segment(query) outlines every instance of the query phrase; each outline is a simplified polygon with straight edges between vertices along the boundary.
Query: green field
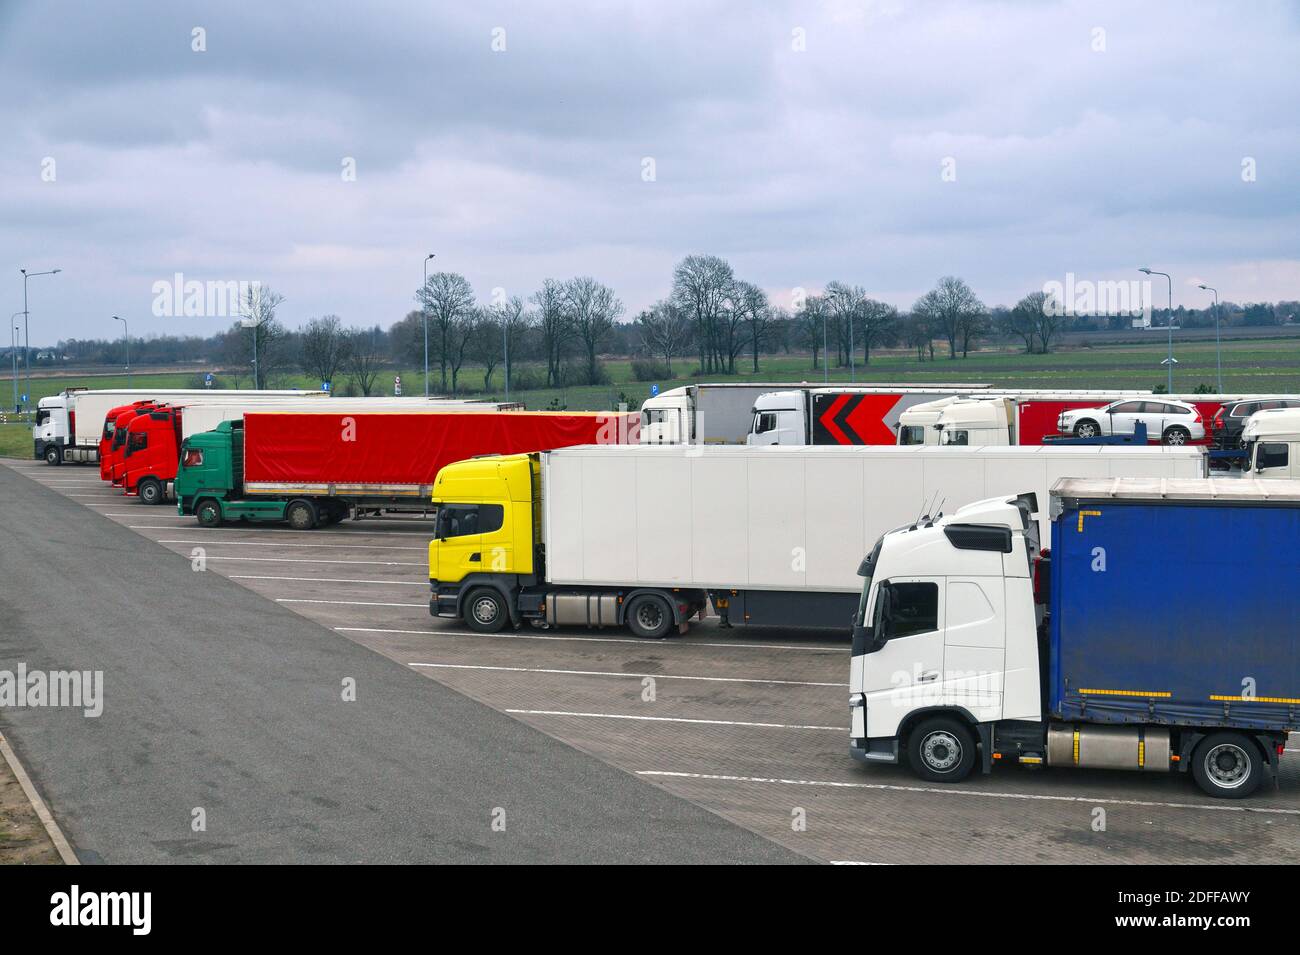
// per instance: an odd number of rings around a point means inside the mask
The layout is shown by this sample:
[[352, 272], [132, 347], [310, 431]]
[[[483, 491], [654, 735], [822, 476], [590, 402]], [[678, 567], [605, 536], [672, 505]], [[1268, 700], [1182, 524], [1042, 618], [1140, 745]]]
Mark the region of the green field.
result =
[[[1164, 384], [1167, 375], [1161, 364], [1167, 349], [1158, 335], [1149, 343], [1062, 348], [1049, 354], [1031, 356], [1009, 350], [982, 350], [965, 359], [946, 360], [940, 347], [936, 361], [916, 362], [914, 354], [893, 350], [874, 355], [869, 367], [857, 366], [852, 380], [860, 383], [887, 382], [920, 386], [943, 382], [982, 382], [1009, 388], [1151, 389]], [[1222, 343], [1224, 389], [1229, 392], [1300, 393], [1300, 336], [1271, 339], [1255, 338]], [[563, 389], [512, 390], [511, 397], [534, 409], [602, 410], [616, 407], [622, 400], [635, 409], [649, 393], [650, 382], [635, 382], [630, 360], [612, 359], [604, 363], [612, 383]], [[743, 374], [702, 376], [703, 380], [744, 382], [751, 381], [823, 382], [824, 372], [812, 368], [808, 355], [764, 356], [756, 375], [747, 356], [737, 362]], [[1214, 342], [1179, 342], [1175, 338], [1174, 392], [1192, 392], [1199, 386], [1216, 387]], [[32, 377], [33, 398], [55, 394], [72, 384], [98, 388], [125, 388], [125, 375], [93, 375]], [[29, 424], [0, 424], [0, 456], [31, 457], [32, 451]], [[194, 387], [195, 371], [133, 375], [133, 387], [183, 388]], [[481, 371], [470, 367], [461, 377], [463, 396], [504, 399], [501, 370], [494, 373], [492, 390], [484, 391]], [[422, 393], [422, 372], [412, 369], [386, 370], [377, 381], [382, 394], [392, 394], [393, 374], [401, 374], [405, 395]], [[663, 390], [688, 383], [697, 362], [690, 358], [673, 362], [676, 377], [655, 382]], [[319, 383], [300, 375], [278, 375], [271, 381], [274, 387], [317, 387]], [[832, 368], [830, 380], [837, 383], [850, 381], [848, 368]], [[0, 379], [0, 399], [8, 403], [9, 381]], [[536, 381], [541, 369], [528, 367], [521, 372]], [[439, 391], [436, 367], [431, 374], [432, 390]]]

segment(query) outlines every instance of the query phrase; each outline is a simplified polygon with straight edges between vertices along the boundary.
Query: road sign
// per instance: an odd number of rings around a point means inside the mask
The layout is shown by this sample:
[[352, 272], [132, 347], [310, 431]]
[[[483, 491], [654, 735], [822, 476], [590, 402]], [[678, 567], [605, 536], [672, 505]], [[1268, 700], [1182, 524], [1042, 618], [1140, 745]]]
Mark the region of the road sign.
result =
[[660, 390], [658, 384], [652, 384], [650, 387], [650, 396], [655, 397], [658, 395]]
[[328, 381], [323, 381], [321, 386], [321, 390], [328, 393], [331, 389], [331, 383]]
[[213, 387], [214, 378], [210, 372], [205, 375], [204, 381], [205, 387], [209, 388]]
[[394, 395], [400, 397], [402, 393], [401, 388], [401, 379], [399, 375], [395, 375], [394, 380]]

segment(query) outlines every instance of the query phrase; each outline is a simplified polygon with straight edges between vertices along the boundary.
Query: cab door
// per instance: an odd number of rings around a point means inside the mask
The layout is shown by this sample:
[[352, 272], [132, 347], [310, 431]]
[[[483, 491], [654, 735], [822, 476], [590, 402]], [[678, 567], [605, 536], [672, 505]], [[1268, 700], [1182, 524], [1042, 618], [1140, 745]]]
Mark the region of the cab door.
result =
[[943, 578], [906, 577], [887, 580], [876, 589], [875, 605], [869, 609], [877, 647], [863, 656], [862, 684], [867, 716], [866, 735], [870, 737], [893, 737], [901, 721], [910, 712], [928, 705], [927, 699], [942, 691], [945, 648], [943, 630]]
[[482, 534], [479, 527], [480, 504], [444, 504], [439, 507], [436, 525], [436, 580], [445, 583], [456, 583], [468, 575], [484, 570], [482, 548]]

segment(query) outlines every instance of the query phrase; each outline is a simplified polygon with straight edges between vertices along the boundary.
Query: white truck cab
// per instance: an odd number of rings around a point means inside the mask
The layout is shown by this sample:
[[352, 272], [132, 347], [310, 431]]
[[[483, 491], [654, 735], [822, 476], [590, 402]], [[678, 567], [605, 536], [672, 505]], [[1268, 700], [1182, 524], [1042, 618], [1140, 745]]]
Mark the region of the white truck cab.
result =
[[975, 502], [946, 517], [925, 518], [884, 535], [858, 571], [865, 581], [855, 629], [850, 684], [851, 730], [855, 757], [863, 762], [899, 762], [898, 742], [907, 735], [907, 726], [928, 711], [961, 710], [973, 724], [1042, 719], [1037, 615], [1033, 595], [1032, 567], [1039, 548], [1034, 496], [1008, 497]]
[[[56, 395], [41, 398], [38, 402], [32, 431], [37, 457], [44, 458], [47, 448], [58, 449], [73, 443], [70, 411], [73, 400], [67, 391]], [[54, 450], [56, 455], [61, 452]]]
[[996, 397], [982, 398], [960, 398], [942, 410], [934, 426], [941, 446], [1009, 446], [1015, 443], [1013, 434], [1014, 402], [1011, 398]]
[[901, 446], [922, 445], [937, 445], [939, 441], [939, 434], [935, 427], [943, 410], [961, 398], [955, 395], [918, 404], [907, 409], [900, 414], [897, 438], [897, 444]]
[[694, 437], [694, 402], [686, 387], [679, 387], [661, 393], [644, 401], [641, 408], [640, 444], [692, 444]]
[[1300, 408], [1263, 409], [1250, 416], [1242, 430], [1242, 442], [1248, 458], [1241, 472], [1260, 478], [1300, 478]]
[[807, 445], [807, 409], [808, 395], [805, 390], [786, 390], [766, 393], [756, 398], [753, 405], [754, 423], [745, 443], [752, 446], [781, 445]]

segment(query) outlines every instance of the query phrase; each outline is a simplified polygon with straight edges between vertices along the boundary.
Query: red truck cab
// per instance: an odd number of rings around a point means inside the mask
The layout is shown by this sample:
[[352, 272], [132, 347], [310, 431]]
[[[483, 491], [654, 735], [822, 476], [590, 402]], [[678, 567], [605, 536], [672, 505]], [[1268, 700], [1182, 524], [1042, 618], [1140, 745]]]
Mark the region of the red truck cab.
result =
[[137, 415], [128, 425], [122, 461], [123, 490], [126, 495], [137, 496], [146, 504], [157, 504], [165, 502], [176, 475], [179, 454], [182, 409], [166, 405], [158, 405]]
[[130, 423], [139, 416], [148, 412], [156, 406], [156, 402], [150, 401], [138, 407], [132, 407], [119, 416], [115, 422], [113, 437], [108, 451], [107, 478], [115, 486], [121, 486], [123, 479], [123, 464], [127, 437]]
[[125, 417], [124, 424], [129, 422], [130, 418], [142, 408], [151, 407], [154, 403], [151, 398], [112, 408], [106, 415], [98, 447], [98, 456], [101, 480], [111, 480], [110, 463], [110, 458], [113, 448], [113, 440], [118, 424], [119, 418]]

